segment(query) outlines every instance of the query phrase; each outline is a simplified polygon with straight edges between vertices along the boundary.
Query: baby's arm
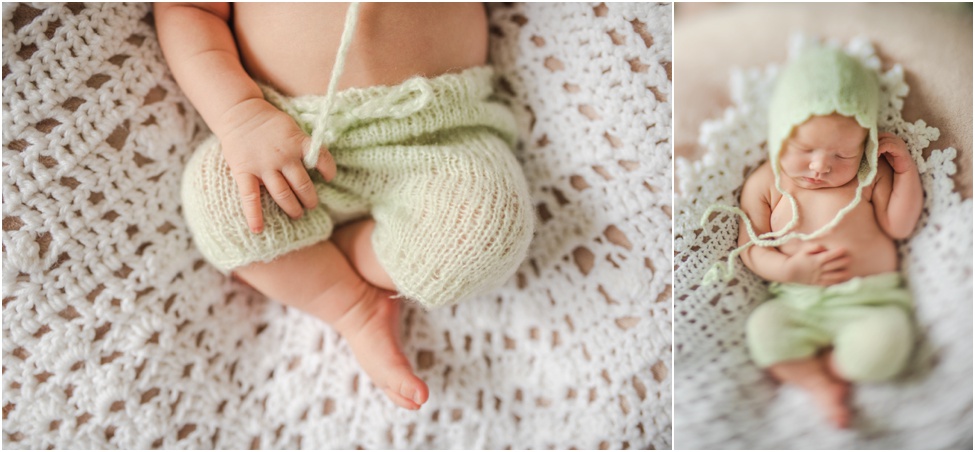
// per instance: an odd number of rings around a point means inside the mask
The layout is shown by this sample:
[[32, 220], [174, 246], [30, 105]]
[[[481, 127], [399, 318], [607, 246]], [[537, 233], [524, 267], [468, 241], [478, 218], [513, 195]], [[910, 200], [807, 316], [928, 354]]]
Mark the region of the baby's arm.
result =
[[[155, 5], [155, 19], [161, 48], [178, 84], [220, 141], [223, 154], [238, 186], [244, 213], [251, 230], [256, 233], [263, 229], [259, 186], [264, 185], [277, 204], [292, 218], [301, 217], [303, 206], [310, 209], [317, 205], [317, 193], [302, 163], [302, 157], [310, 146], [310, 139], [289, 116], [274, 107], [265, 100], [259, 87], [248, 75], [241, 64], [236, 45], [228, 24], [232, 6], [227, 3], [211, 3], [191, 4], [161, 3]], [[335, 165], [329, 153], [323, 149], [317, 168], [328, 181], [335, 175]]]
[[[776, 248], [752, 246], [740, 254], [743, 262], [749, 269], [768, 281], [795, 283], [826, 286], [847, 280], [850, 276], [847, 270], [850, 260], [845, 249], [841, 248], [827, 249], [820, 245], [806, 243], [792, 256], [786, 255]], [[741, 208], [749, 217], [756, 235], [761, 235], [771, 231], [771, 193], [774, 188], [774, 176], [770, 165], [767, 161], [747, 179], [743, 188], [740, 202]], [[750, 239], [747, 232], [745, 223], [741, 219], [739, 227], [739, 246], [745, 245]]]
[[874, 209], [879, 225], [893, 239], [906, 239], [911, 235], [918, 221], [923, 205], [923, 191], [918, 170], [904, 141], [891, 132], [880, 133], [878, 153], [886, 158], [878, 160], [877, 181], [874, 188], [873, 197]]

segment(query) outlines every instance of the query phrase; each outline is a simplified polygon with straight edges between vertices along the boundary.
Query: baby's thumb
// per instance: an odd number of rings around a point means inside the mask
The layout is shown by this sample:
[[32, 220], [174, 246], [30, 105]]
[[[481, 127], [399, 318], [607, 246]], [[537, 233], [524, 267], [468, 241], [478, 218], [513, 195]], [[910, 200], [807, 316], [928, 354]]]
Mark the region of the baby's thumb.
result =
[[317, 158], [314, 162], [309, 162], [309, 157], [308, 152], [310, 152], [312, 141], [310, 137], [306, 137], [304, 141], [303, 145], [306, 150], [305, 159], [306, 166], [313, 163], [313, 165], [320, 173], [326, 181], [331, 181], [335, 176], [337, 171], [336, 164], [332, 155], [324, 145], [319, 148]]
[[808, 254], [817, 254], [826, 251], [826, 249], [823, 245], [819, 244], [810, 243], [806, 243], [803, 247], [803, 251]]

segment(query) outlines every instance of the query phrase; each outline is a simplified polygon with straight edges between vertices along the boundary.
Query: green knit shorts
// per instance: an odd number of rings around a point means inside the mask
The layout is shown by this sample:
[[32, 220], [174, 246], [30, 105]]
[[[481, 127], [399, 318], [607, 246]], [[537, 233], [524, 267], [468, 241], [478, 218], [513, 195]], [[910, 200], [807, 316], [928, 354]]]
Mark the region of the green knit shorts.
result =
[[[498, 287], [511, 277], [526, 255], [534, 227], [534, 210], [524, 176], [511, 150], [516, 138], [515, 120], [508, 108], [493, 97], [493, 71], [486, 66], [428, 79], [417, 77], [395, 87], [354, 88], [338, 93], [328, 122], [326, 144], [337, 164], [337, 176], [327, 184], [316, 170], [308, 170], [319, 194], [319, 206], [293, 221], [262, 188], [264, 232], [251, 234], [241, 207], [238, 190], [214, 136], [200, 145], [189, 161], [182, 180], [183, 211], [196, 245], [206, 259], [224, 273], [253, 262], [267, 262], [288, 253], [328, 239], [336, 225], [370, 216], [377, 222], [371, 239], [378, 258], [402, 295], [429, 307], [443, 306]], [[324, 96], [285, 97], [265, 88], [266, 99], [291, 116], [308, 133]]]
[[763, 368], [779, 362], [810, 357], [826, 347], [833, 346], [833, 357], [837, 370], [849, 381], [877, 381], [891, 378], [901, 371], [907, 362], [914, 344], [914, 336], [910, 313], [912, 305], [911, 296], [898, 273], [886, 273], [872, 276], [854, 278], [846, 282], [827, 287], [773, 283], [770, 288], [774, 298], [758, 306], [749, 317], [747, 327], [747, 341], [753, 360]]

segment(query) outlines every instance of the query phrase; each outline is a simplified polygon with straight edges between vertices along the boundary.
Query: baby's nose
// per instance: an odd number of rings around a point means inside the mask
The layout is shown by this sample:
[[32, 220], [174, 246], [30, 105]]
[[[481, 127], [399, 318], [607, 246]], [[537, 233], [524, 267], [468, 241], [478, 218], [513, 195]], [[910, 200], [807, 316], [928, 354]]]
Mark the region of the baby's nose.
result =
[[830, 169], [828, 163], [824, 158], [816, 157], [811, 160], [810, 163], [809, 168], [815, 172], [824, 173], [829, 172]]

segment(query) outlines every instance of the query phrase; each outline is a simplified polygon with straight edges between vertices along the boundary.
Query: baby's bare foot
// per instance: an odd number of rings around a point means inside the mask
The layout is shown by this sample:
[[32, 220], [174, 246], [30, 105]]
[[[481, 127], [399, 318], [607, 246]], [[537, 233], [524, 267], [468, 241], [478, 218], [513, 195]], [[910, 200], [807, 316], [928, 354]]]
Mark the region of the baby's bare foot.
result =
[[369, 286], [364, 290], [365, 296], [340, 319], [335, 325], [337, 329], [348, 342], [358, 361], [375, 385], [383, 390], [394, 403], [406, 409], [415, 410], [428, 400], [429, 393], [427, 385], [413, 373], [412, 367], [402, 351], [398, 341], [399, 315], [399, 300], [389, 298], [395, 294]]
[[846, 401], [848, 397], [850, 387], [849, 383], [832, 380], [823, 379], [821, 384], [810, 385], [806, 387], [829, 421], [839, 428], [848, 428], [851, 417], [851, 413]]

